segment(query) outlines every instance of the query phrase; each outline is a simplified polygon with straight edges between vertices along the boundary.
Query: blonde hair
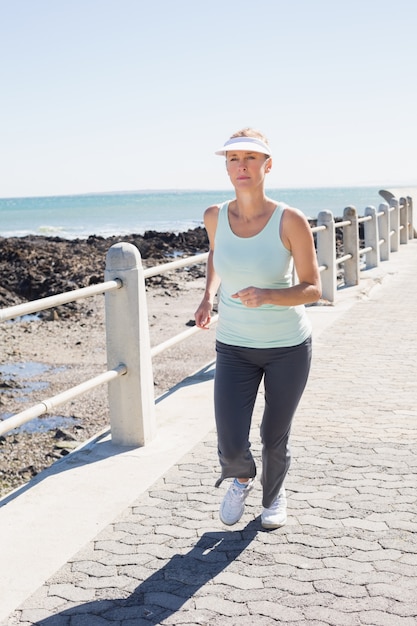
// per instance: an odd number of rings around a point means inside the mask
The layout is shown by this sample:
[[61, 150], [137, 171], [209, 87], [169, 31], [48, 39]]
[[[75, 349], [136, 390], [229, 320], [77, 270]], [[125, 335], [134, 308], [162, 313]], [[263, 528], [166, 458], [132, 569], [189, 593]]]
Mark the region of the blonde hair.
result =
[[248, 127], [238, 131], [231, 135], [230, 139], [236, 138], [239, 137], [250, 137], [259, 139], [264, 142], [268, 147], [269, 145], [268, 139], [267, 139], [264, 134], [257, 130], [249, 127]]
[[[250, 127], [248, 127], [238, 131], [231, 135], [230, 139], [245, 137], [258, 139], [262, 141], [269, 148], [269, 142], [265, 135], [259, 131]], [[265, 159], [269, 159], [271, 156], [271, 154], [265, 154]]]

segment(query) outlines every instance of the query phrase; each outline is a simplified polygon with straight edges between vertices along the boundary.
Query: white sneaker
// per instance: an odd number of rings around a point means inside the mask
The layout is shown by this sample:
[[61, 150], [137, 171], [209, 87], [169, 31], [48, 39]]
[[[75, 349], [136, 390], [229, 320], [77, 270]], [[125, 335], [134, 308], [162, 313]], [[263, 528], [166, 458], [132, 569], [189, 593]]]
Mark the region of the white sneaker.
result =
[[220, 520], [227, 525], [233, 525], [239, 521], [242, 516], [244, 511], [246, 498], [253, 487], [254, 479], [250, 479], [248, 483], [243, 487], [238, 485], [235, 478], [224, 497], [220, 507], [219, 514]]
[[261, 523], [263, 528], [268, 529], [275, 529], [285, 525], [287, 518], [287, 514], [286, 510], [287, 504], [285, 489], [282, 489], [269, 508], [264, 508], [261, 517]]

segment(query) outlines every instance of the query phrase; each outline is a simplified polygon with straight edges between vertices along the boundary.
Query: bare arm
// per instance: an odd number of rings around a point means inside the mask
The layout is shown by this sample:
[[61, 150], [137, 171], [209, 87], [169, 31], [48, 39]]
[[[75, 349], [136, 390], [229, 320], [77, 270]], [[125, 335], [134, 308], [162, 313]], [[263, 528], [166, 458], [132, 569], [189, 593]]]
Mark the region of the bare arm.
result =
[[214, 299], [220, 284], [220, 279], [216, 273], [213, 264], [214, 242], [218, 216], [219, 207], [215, 205], [206, 209], [204, 216], [204, 221], [209, 240], [210, 248], [207, 262], [206, 273], [206, 284], [203, 298], [198, 308], [195, 313], [195, 320], [198, 327], [203, 329], [207, 329], [210, 323]]
[[265, 304], [271, 304], [285, 306], [293, 306], [315, 302], [321, 297], [321, 283], [314, 243], [313, 235], [307, 219], [300, 211], [293, 209], [286, 209], [283, 216], [281, 237], [284, 244], [292, 253], [299, 283], [291, 287], [283, 289], [262, 289], [252, 286], [243, 289], [232, 296], [240, 299], [246, 306], [255, 307]]

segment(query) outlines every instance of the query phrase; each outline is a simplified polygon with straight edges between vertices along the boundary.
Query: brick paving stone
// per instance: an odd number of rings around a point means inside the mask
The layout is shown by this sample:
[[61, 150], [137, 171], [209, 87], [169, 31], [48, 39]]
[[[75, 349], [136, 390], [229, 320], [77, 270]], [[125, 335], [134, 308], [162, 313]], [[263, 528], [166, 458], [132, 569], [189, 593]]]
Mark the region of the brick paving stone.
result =
[[390, 584], [386, 583], [372, 584], [368, 585], [368, 591], [371, 596], [383, 596], [400, 602], [404, 601], [410, 603], [415, 602], [416, 596], [415, 580], [402, 578], [402, 579]]
[[336, 520], [332, 517], [328, 518], [321, 516], [310, 514], [303, 515], [297, 514], [297, 520], [299, 524], [304, 525], [309, 525], [313, 527], [331, 529], [344, 526], [340, 520]]
[[264, 601], [262, 602], [248, 602], [249, 609], [253, 615], [261, 615], [278, 621], [278, 623], [286, 624], [302, 619], [303, 615], [301, 611], [297, 609], [285, 606], [276, 602], [270, 602]]
[[373, 566], [371, 563], [355, 561], [350, 558], [330, 557], [325, 557], [323, 560], [323, 565], [326, 567], [332, 567], [340, 570], [346, 572], [351, 572], [357, 574], [362, 573], [373, 572]]
[[284, 595], [281, 599], [281, 603], [286, 606], [296, 608], [304, 612], [306, 607], [314, 606], [318, 605], [323, 606], [334, 606], [335, 600], [335, 596], [332, 594], [324, 592], [319, 593], [315, 592], [314, 593], [296, 596], [293, 596], [288, 594]]
[[409, 603], [404, 601], [391, 603], [388, 610], [394, 615], [405, 617], [413, 617], [415, 620], [417, 613], [417, 599], [414, 599], [414, 601]]
[[112, 577], [98, 577], [90, 576], [82, 581], [78, 582], [77, 587], [88, 590], [89, 589], [99, 590], [100, 589], [107, 588], [124, 589], [128, 587], [131, 579], [121, 574], [117, 575]]
[[400, 558], [402, 553], [398, 550], [394, 550], [390, 549], [384, 550], [381, 549], [377, 551], [370, 551], [368, 552], [363, 550], [359, 551], [352, 552], [350, 556], [351, 559], [360, 561], [364, 562], [365, 561], [372, 562], [375, 567], [379, 561], [394, 561]]
[[296, 579], [290, 578], [283, 576], [274, 576], [274, 577], [265, 582], [269, 585], [269, 589], [273, 588], [277, 588], [281, 591], [286, 594], [288, 593], [294, 596], [302, 596], [310, 594], [314, 591], [314, 586], [310, 582], [302, 581]]
[[314, 587], [316, 591], [323, 591], [331, 593], [340, 598], [353, 598], [368, 597], [368, 593], [364, 585], [356, 585], [354, 580], [351, 584], [339, 580], [323, 580], [314, 582]]
[[367, 611], [361, 614], [362, 624], [365, 626], [367, 625], [372, 626], [415, 626], [416, 622], [415, 617], [402, 617], [396, 616], [380, 611], [375, 610], [373, 611]]
[[107, 565], [94, 561], [81, 561], [73, 564], [72, 571], [75, 572], [80, 572], [96, 578], [101, 577], [109, 577], [117, 575], [117, 568], [113, 565]]
[[410, 553], [408, 554], [403, 554], [401, 558], [400, 558], [398, 562], [402, 564], [404, 564], [412, 566], [417, 566], [417, 554], [414, 554]]
[[375, 551], [380, 549], [380, 545], [378, 541], [379, 540], [369, 541], [365, 539], [354, 537], [343, 537], [339, 538], [335, 538], [334, 541], [336, 545], [342, 545], [357, 550], [361, 550], [368, 551], [375, 550]]
[[341, 573], [339, 569], [328, 567], [323, 567], [320, 569], [307, 569], [300, 567], [291, 575], [296, 579], [302, 581], [310, 581], [331, 580], [335, 580], [343, 578], [344, 574]]
[[[85, 615], [83, 616], [72, 617], [70, 623], [76, 626], [109, 626], [110, 622], [106, 619], [99, 616], [91, 616]], [[111, 624], [113, 626], [119, 626], [119, 621], [113, 621], [112, 619]]]
[[369, 571], [365, 573], [355, 573], [354, 582], [360, 585], [381, 584], [385, 584], [389, 585], [401, 578], [400, 574], [396, 575], [390, 572], [373, 571]]
[[244, 603], [231, 602], [215, 595], [211, 595], [209, 596], [203, 596], [196, 599], [195, 603], [197, 609], [208, 609], [215, 613], [227, 616], [248, 615], [248, 609]]
[[130, 545], [119, 541], [111, 540], [107, 540], [101, 541], [101, 540], [96, 543], [96, 548], [105, 552], [109, 552], [115, 554], [129, 554], [132, 549]]
[[65, 600], [71, 601], [82, 602], [88, 602], [94, 598], [94, 591], [80, 588], [76, 585], [72, 585], [67, 583], [59, 584], [55, 583], [50, 585], [48, 594], [52, 596], [56, 596]]
[[352, 527], [374, 531], [380, 531], [384, 530], [388, 528], [387, 524], [384, 522], [374, 521], [368, 518], [368, 519], [351, 518], [347, 518], [342, 521], [344, 526], [348, 527]]
[[[334, 608], [319, 606], [305, 608], [304, 620], [321, 620], [332, 626], [362, 626], [361, 621], [361, 616], [357, 613], [344, 613]], [[309, 621], [306, 622], [308, 625]]]
[[380, 596], [376, 597], [369, 597], [369, 594], [361, 597], [353, 598], [342, 596], [337, 598], [336, 609], [344, 613], [358, 612], [363, 613], [375, 610], [389, 612], [393, 604], [391, 600]]
[[285, 592], [275, 588], [271, 588], [264, 586], [261, 580], [263, 586], [261, 588], [245, 589], [237, 589], [232, 586], [225, 585], [221, 586], [216, 585], [216, 592], [223, 597], [227, 598], [229, 601], [241, 603], [246, 603], [249, 601], [269, 601], [272, 599], [277, 600], [285, 596]]
[[[202, 626], [255, 626], [254, 618], [251, 614], [247, 616], [240, 616], [237, 618], [234, 617], [230, 618], [224, 616], [218, 617], [220, 616], [214, 617], [211, 620], [203, 623]], [[271, 626], [271, 619], [267, 617], [256, 615], [256, 626]], [[194, 626], [194, 622], [190, 622], [188, 626]]]
[[263, 583], [260, 579], [245, 575], [231, 573], [231, 572], [224, 571], [217, 575], [212, 581], [216, 584], [220, 584], [227, 585], [231, 587], [243, 590], [263, 588]]

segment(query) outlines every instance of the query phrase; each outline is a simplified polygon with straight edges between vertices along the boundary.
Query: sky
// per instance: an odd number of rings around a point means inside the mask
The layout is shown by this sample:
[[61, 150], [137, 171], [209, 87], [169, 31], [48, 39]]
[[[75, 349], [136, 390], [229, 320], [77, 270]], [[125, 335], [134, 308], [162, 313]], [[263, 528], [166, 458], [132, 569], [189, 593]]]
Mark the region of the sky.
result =
[[228, 189], [230, 185], [222, 157], [213, 155], [233, 132], [248, 126], [259, 129], [269, 138], [273, 154], [273, 168], [266, 183], [270, 188], [381, 185], [417, 185], [417, 1], [409, 0], [181, 0], [0, 0], [0, 198], [153, 189]]

